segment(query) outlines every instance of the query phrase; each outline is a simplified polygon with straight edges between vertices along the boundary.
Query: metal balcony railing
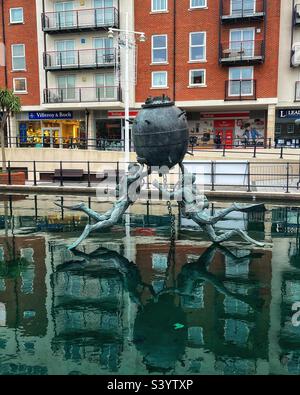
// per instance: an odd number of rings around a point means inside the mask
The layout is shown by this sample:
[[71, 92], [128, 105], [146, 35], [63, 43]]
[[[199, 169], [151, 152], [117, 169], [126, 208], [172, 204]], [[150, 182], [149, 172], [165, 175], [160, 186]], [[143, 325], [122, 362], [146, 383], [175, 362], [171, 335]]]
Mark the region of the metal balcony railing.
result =
[[98, 8], [77, 10], [53, 12], [42, 13], [42, 25], [43, 31], [50, 33], [65, 31], [84, 30], [93, 30], [101, 28], [114, 27], [119, 27], [119, 11], [114, 7], [108, 7], [104, 8]]
[[95, 102], [104, 102], [121, 101], [121, 90], [119, 86], [100, 86], [96, 87], [87, 87], [65, 88], [49, 88], [44, 90], [44, 103], [72, 103]]
[[220, 15], [222, 23], [229, 23], [245, 21], [258, 20], [263, 20], [266, 14], [266, 0], [220, 0]]
[[112, 48], [98, 48], [100, 49], [77, 50], [60, 51], [56, 51], [48, 52], [44, 53], [44, 68], [47, 70], [57, 70], [76, 69], [97, 68], [108, 67], [112, 67], [116, 64], [117, 58], [116, 53], [116, 49]]
[[265, 46], [263, 40], [245, 40], [243, 41], [226, 41], [220, 43], [220, 53], [219, 55], [220, 59], [220, 63], [232, 65], [233, 64], [252, 64], [261, 63], [264, 61], [265, 53]]
[[236, 101], [249, 100], [255, 100], [257, 99], [256, 92], [256, 80], [252, 79], [242, 79], [238, 80], [229, 80], [225, 81], [225, 99], [223, 100], [229, 101], [238, 100]]

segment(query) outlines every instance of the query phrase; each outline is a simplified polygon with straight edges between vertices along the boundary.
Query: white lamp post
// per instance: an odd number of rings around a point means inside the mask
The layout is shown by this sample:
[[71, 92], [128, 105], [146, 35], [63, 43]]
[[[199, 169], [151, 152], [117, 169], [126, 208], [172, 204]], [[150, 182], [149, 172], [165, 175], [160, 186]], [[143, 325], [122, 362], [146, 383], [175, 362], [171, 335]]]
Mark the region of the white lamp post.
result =
[[[143, 32], [130, 31], [129, 26], [128, 13], [126, 13], [126, 26], [125, 30], [113, 28], [109, 28], [108, 35], [109, 39], [114, 37], [114, 32], [123, 33], [125, 39], [121, 41], [119, 39], [119, 46], [125, 48], [125, 54], [124, 87], [124, 95], [125, 117], [125, 164], [128, 164], [129, 160], [130, 145], [129, 126], [129, 104], [130, 106], [129, 99], [129, 50], [134, 48], [135, 42], [135, 35], [139, 35], [139, 39], [142, 43], [146, 40], [145, 33]], [[132, 37], [131, 41], [129, 38], [130, 34]]]

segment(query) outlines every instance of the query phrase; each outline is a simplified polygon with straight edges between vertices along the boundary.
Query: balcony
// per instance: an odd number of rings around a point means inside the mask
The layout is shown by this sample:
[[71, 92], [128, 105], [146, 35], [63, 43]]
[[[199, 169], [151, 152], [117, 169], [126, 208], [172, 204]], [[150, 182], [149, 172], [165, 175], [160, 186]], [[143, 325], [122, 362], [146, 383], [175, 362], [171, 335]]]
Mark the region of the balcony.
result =
[[233, 23], [250, 22], [261, 21], [265, 18], [266, 12], [266, 0], [220, 0], [220, 19], [223, 24]]
[[109, 7], [105, 8], [83, 9], [81, 10], [65, 11], [45, 13], [42, 14], [42, 30], [50, 34], [83, 31], [90, 31], [109, 28], [110, 27], [119, 27], [119, 15], [118, 10], [114, 7]]
[[114, 67], [117, 61], [116, 50], [113, 48], [98, 48], [100, 49], [78, 50], [58, 51], [48, 52], [44, 53], [44, 69], [49, 71], [66, 70], [89, 69], [107, 68]]
[[44, 90], [44, 103], [52, 104], [57, 103], [77, 103], [100, 102], [106, 102], [121, 101], [121, 90], [119, 86], [99, 86], [97, 87], [59, 88], [50, 88]]
[[219, 62], [224, 65], [232, 66], [245, 65], [252, 65], [259, 64], [264, 62], [265, 52], [265, 46], [263, 40], [248, 40], [246, 41], [234, 41], [224, 42], [220, 43], [220, 47]]
[[293, 18], [293, 22], [294, 26], [300, 26], [300, 4], [296, 4], [294, 10]]
[[242, 80], [231, 80], [225, 81], [225, 101], [238, 101], [251, 100], [255, 100], [257, 99], [256, 92], [256, 80], [252, 79], [244, 79]]

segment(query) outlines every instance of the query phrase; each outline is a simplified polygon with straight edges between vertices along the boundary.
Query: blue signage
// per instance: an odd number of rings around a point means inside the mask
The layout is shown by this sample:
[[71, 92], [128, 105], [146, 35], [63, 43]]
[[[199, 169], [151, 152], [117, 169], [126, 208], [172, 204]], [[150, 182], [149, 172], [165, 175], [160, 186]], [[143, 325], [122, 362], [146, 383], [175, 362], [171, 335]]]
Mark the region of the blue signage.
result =
[[20, 123], [19, 126], [19, 135], [20, 143], [26, 143], [27, 141], [27, 124], [25, 123]]
[[62, 120], [67, 119], [73, 119], [73, 112], [71, 111], [60, 111], [50, 112], [47, 111], [43, 112], [29, 112], [29, 120], [58, 120], [58, 119]]
[[300, 119], [300, 108], [296, 108], [294, 109], [279, 109], [278, 112], [278, 117], [282, 119]]

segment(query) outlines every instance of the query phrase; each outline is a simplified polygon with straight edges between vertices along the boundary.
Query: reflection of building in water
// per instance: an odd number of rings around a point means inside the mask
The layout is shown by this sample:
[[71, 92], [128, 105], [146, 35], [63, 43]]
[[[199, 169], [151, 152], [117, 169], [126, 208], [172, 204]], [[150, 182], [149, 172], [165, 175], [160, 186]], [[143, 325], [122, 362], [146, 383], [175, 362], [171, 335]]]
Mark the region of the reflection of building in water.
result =
[[[238, 258], [234, 258], [230, 254], [216, 253], [213, 259], [204, 261], [198, 258], [208, 249], [190, 245], [177, 245], [176, 250], [176, 263], [174, 271], [170, 270], [170, 277], [174, 276], [181, 288], [182, 295], [174, 298], [174, 304], [181, 307], [185, 317], [187, 329], [186, 348], [186, 356], [190, 372], [194, 372], [202, 365], [199, 361], [199, 354], [193, 350], [202, 350], [204, 361], [203, 365], [210, 363], [221, 373], [230, 373], [251, 374], [259, 373], [260, 369], [258, 361], [268, 361], [268, 345], [269, 305], [271, 296], [269, 290], [271, 278], [271, 252]], [[138, 244], [137, 249], [136, 261], [142, 272], [144, 282], [151, 282], [156, 292], [162, 289], [166, 272], [166, 261], [168, 254], [168, 245]], [[215, 362], [207, 361], [211, 355], [203, 352], [208, 349], [214, 354]], [[231, 366], [226, 362], [221, 362], [231, 360]], [[242, 357], [235, 358], [237, 354]], [[240, 255], [244, 252], [239, 250]]]
[[[130, 270], [130, 266], [126, 267], [126, 260], [112, 251], [105, 250], [108, 252], [86, 255], [86, 262], [93, 266], [93, 270], [71, 271], [58, 271], [53, 275], [54, 297], [54, 303], [53, 307], [55, 326], [55, 335], [52, 341], [52, 348], [55, 353], [63, 352], [65, 360], [78, 361], [84, 359], [98, 364], [101, 369], [117, 372], [121, 362], [121, 357], [124, 350], [124, 336], [129, 331], [130, 321], [134, 318], [130, 316], [131, 303], [128, 293], [127, 275], [126, 270]], [[76, 265], [76, 258], [74, 263]]]
[[17, 236], [13, 237], [0, 237], [0, 302], [5, 305], [6, 313], [6, 324], [9, 328], [22, 327], [24, 336], [41, 336], [45, 335], [47, 327], [46, 296], [47, 296], [45, 280], [46, 274], [45, 257], [46, 259], [45, 238], [38, 236]]

